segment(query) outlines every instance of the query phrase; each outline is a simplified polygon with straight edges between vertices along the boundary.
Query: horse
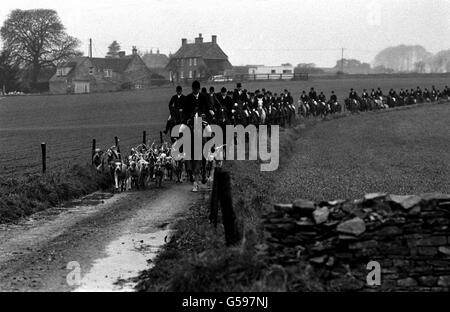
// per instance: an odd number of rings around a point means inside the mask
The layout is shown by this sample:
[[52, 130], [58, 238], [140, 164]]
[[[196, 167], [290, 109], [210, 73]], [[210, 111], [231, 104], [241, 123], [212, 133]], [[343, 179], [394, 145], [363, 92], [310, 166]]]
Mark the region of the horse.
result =
[[346, 99], [345, 100], [345, 105], [347, 109], [348, 110], [353, 114], [358, 113], [358, 112], [360, 109], [360, 104], [358, 100], [356, 99], [352, 99], [348, 98]]
[[266, 118], [267, 116], [266, 111], [263, 105], [263, 99], [261, 98], [259, 98], [258, 101], [257, 111], [259, 116], [259, 124], [266, 124]]
[[310, 109], [311, 115], [315, 116], [316, 117], [318, 112], [317, 111], [318, 107], [317, 107], [318, 105], [316, 101], [311, 99], [309, 99], [308, 104]]
[[327, 114], [327, 104], [325, 102], [321, 101], [317, 101], [316, 110], [316, 117], [318, 116], [325, 117]]
[[387, 101], [387, 105], [390, 107], [393, 107], [398, 106], [398, 101], [397, 97], [392, 96], [388, 96], [386, 97]]
[[383, 98], [384, 97], [381, 96], [373, 98], [373, 100], [375, 104], [375, 108], [377, 109], [381, 109], [386, 108], [388, 107], [383, 100]]
[[327, 104], [329, 108], [329, 112], [332, 114], [338, 113], [341, 112], [342, 109], [340, 103], [336, 101], [337, 102], [332, 102], [330, 99]]
[[298, 103], [298, 114], [306, 118], [310, 116], [311, 112], [310, 108], [309, 103], [306, 102], [306, 103], [301, 100], [299, 100]]
[[291, 126], [293, 118], [295, 121], [296, 117], [296, 111], [297, 111], [295, 106], [293, 105], [295, 104], [287, 104], [288, 114], [288, 124]]

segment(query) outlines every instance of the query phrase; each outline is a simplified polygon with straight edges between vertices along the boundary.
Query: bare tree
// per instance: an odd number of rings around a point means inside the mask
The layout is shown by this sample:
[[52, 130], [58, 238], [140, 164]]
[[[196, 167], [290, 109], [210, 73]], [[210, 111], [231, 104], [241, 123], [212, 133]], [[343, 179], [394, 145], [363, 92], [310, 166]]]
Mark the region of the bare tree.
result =
[[48, 9], [42, 9], [24, 10], [16, 9], [11, 12], [0, 30], [1, 36], [4, 42], [4, 48], [11, 52], [11, 56], [22, 68], [31, 67], [31, 79], [32, 85], [36, 85], [41, 68], [46, 67], [54, 67], [60, 62], [65, 61], [74, 56], [83, 54], [76, 50], [79, 45], [79, 40], [68, 35], [56, 11]]

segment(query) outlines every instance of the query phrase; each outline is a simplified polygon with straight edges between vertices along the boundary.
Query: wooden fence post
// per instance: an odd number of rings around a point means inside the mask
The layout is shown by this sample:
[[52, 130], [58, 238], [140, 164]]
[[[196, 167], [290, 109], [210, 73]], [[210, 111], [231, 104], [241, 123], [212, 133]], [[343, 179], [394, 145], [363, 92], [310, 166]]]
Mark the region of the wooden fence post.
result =
[[143, 144], [146, 145], [147, 143], [146, 131], [144, 129], [143, 134]]
[[93, 165], [93, 158], [95, 154], [96, 146], [96, 141], [95, 137], [92, 141], [92, 150], [91, 161]]
[[221, 170], [221, 168], [215, 168], [214, 173], [213, 180], [213, 184], [210, 202], [210, 212], [209, 219], [215, 228], [217, 227], [218, 218], [219, 198], [219, 194], [218, 190], [220, 189], [219, 180], [218, 176]]
[[221, 188], [219, 193], [223, 224], [224, 225], [226, 245], [228, 246], [235, 245], [241, 241], [241, 234], [238, 227], [237, 222], [236, 216], [234, 212], [233, 207], [231, 191], [231, 186], [230, 177], [229, 173], [225, 171], [221, 171], [218, 175], [219, 180], [219, 184]]
[[45, 174], [46, 172], [46, 143], [44, 142], [41, 143], [42, 159], [42, 173]]

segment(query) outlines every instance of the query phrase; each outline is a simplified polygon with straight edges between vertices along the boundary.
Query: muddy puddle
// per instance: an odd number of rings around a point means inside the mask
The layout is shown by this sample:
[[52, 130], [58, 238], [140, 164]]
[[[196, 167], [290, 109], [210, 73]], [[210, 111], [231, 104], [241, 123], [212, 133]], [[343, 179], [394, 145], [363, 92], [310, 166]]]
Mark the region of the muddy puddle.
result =
[[105, 203], [105, 200], [109, 199], [115, 195], [112, 193], [105, 193], [97, 192], [92, 194], [83, 197], [83, 198], [77, 200], [73, 200], [62, 205], [63, 208], [72, 208], [78, 206], [95, 206], [100, 204]]
[[133, 292], [136, 284], [134, 278], [138, 276], [141, 271], [152, 268], [151, 261], [156, 257], [160, 249], [165, 243], [169, 241], [172, 230], [165, 229], [151, 233], [136, 233], [124, 235], [113, 241], [107, 246], [105, 251], [107, 256], [103, 258], [95, 260], [89, 271], [83, 275], [80, 286], [73, 291], [78, 292], [112, 292], [116, 291], [125, 292]]

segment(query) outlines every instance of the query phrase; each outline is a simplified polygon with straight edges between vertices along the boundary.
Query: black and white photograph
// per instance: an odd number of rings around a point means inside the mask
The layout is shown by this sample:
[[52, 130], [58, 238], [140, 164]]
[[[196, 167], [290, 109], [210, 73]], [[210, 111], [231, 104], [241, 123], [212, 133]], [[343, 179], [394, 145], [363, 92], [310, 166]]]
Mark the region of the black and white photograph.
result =
[[147, 292], [149, 296], [168, 295], [165, 311], [276, 309], [279, 303], [272, 296], [286, 295], [286, 300], [317, 292], [316, 301], [330, 293], [449, 293], [450, 283], [450, 0], [285, 0], [191, 0], [99, 0], [93, 1], [5, 0], [0, 3], [0, 292], [128, 292]]

